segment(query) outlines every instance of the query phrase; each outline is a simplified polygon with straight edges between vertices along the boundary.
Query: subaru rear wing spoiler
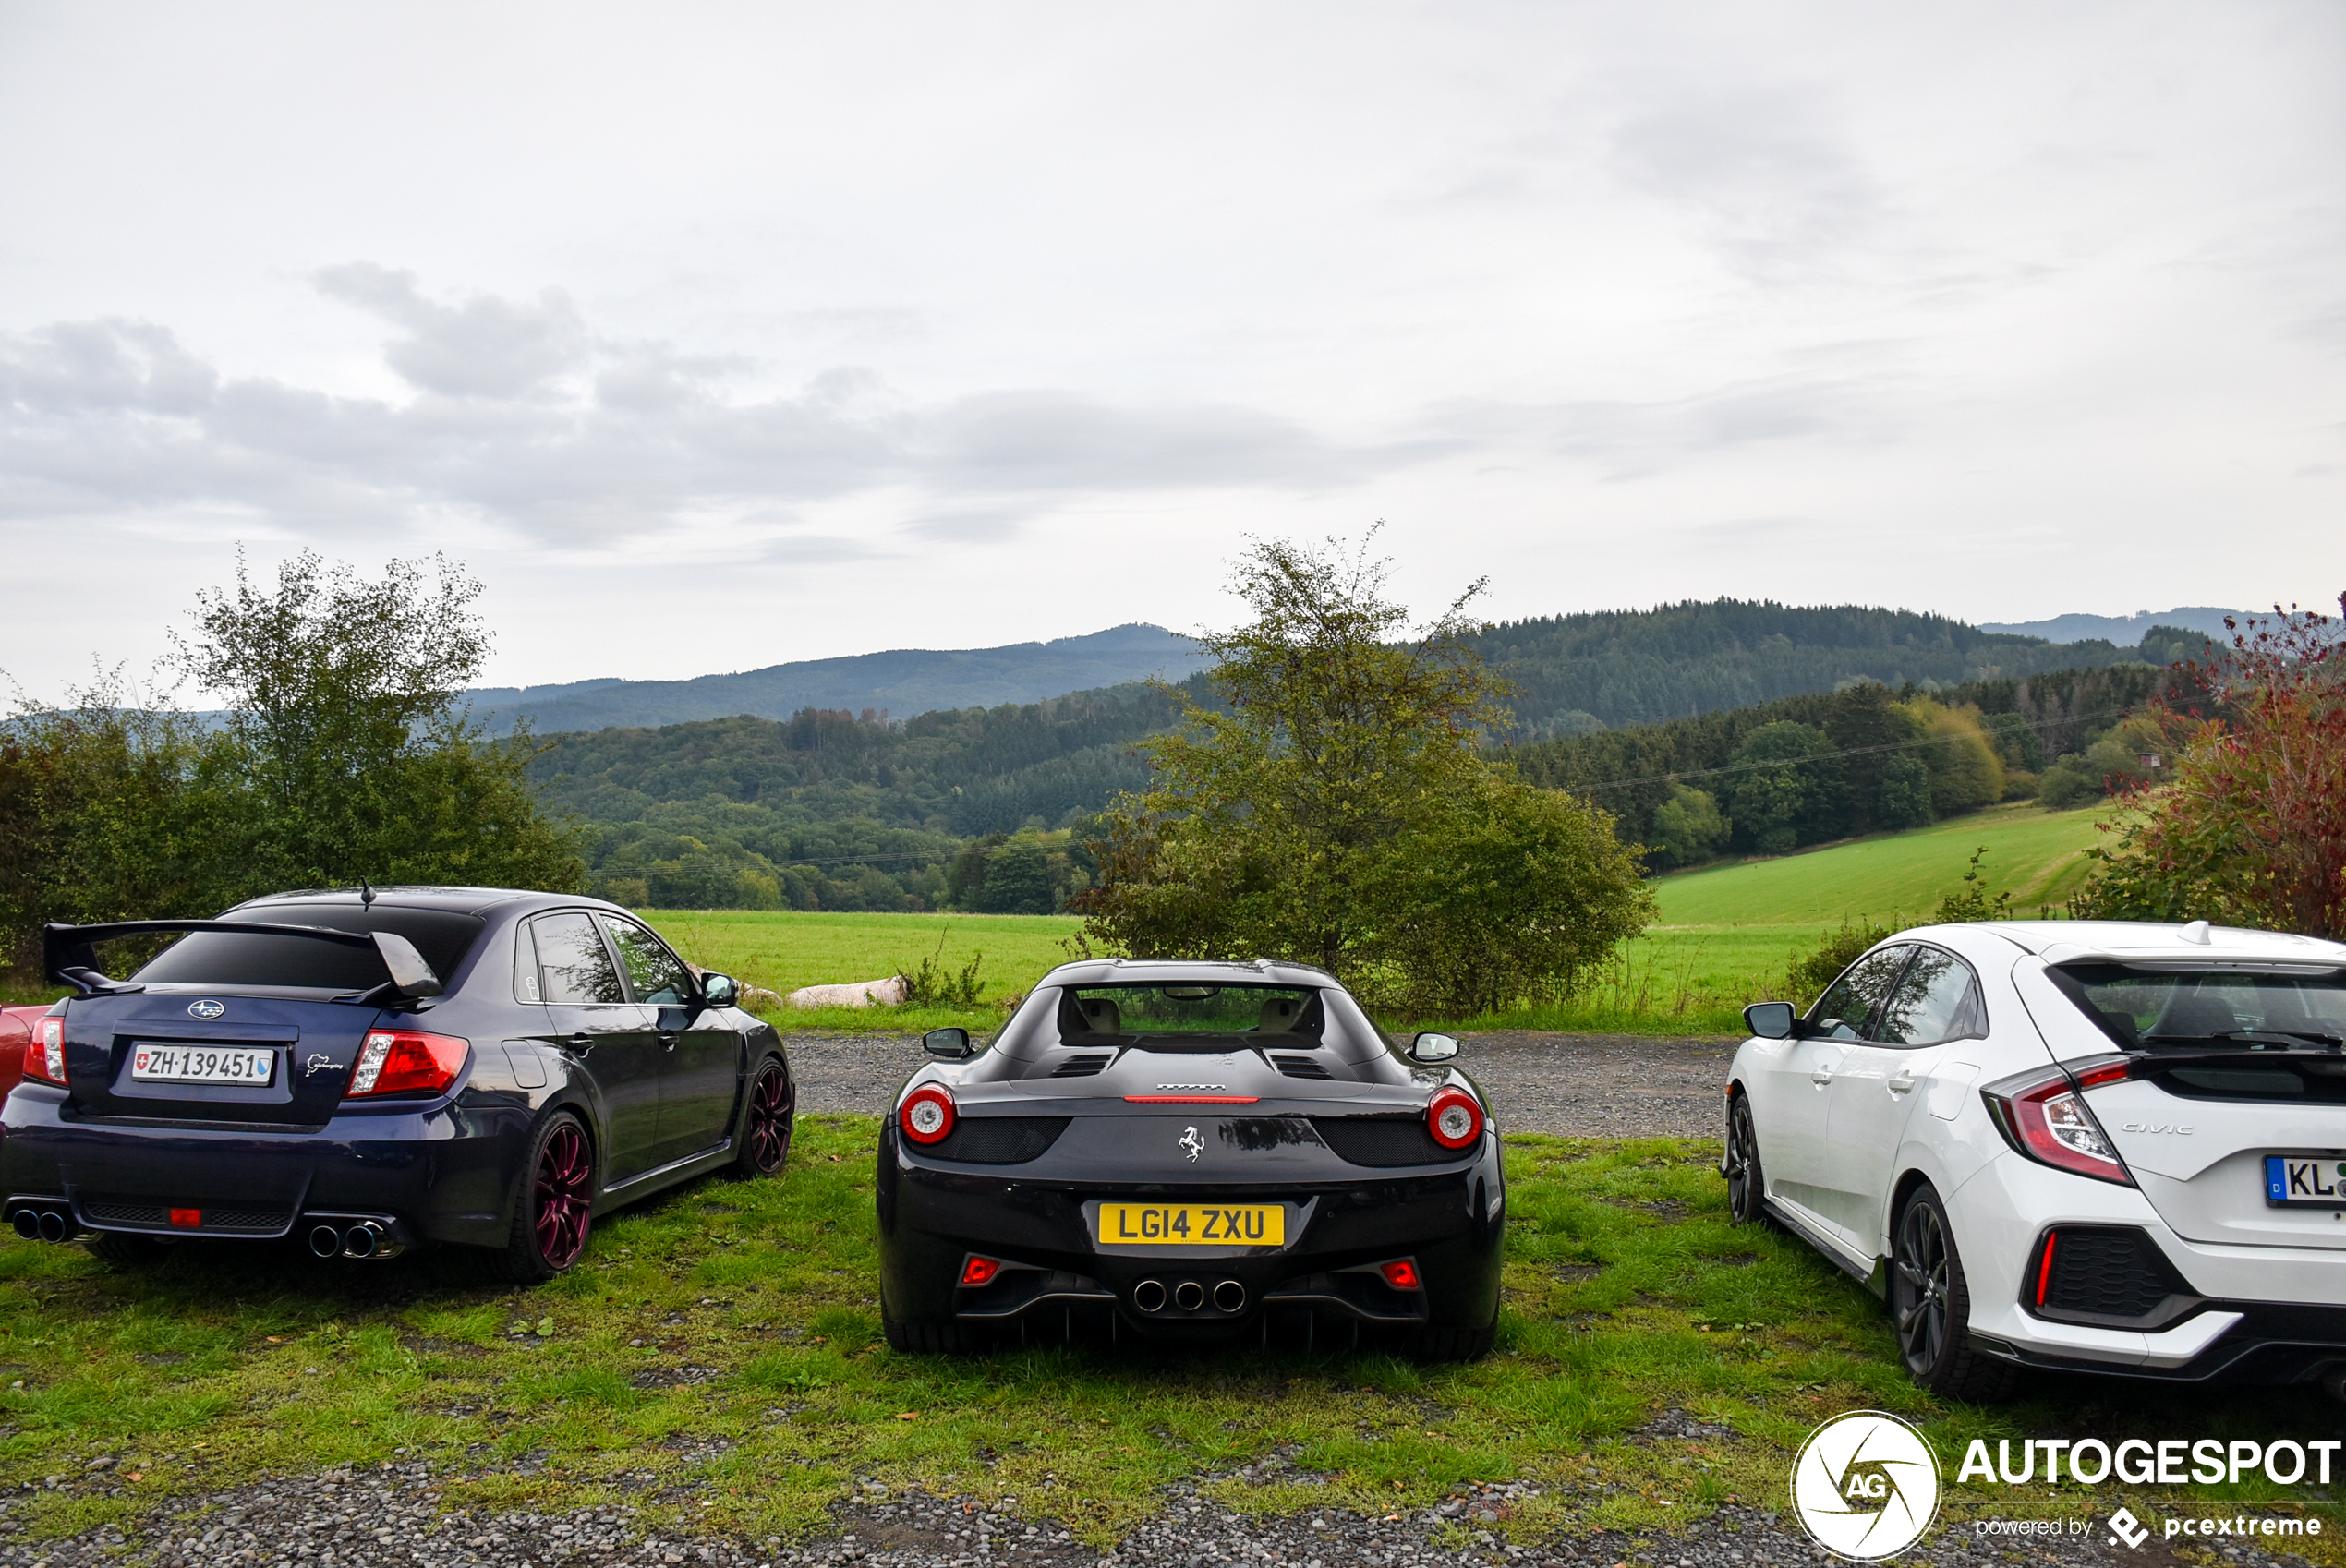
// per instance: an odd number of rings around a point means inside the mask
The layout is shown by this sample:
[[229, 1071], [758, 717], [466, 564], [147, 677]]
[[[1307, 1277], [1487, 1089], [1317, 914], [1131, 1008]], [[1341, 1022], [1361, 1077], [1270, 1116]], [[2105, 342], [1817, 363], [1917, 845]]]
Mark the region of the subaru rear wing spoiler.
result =
[[383, 963], [390, 981], [384, 985], [343, 1000], [379, 1002], [395, 996], [417, 1000], [441, 995], [444, 987], [408, 939], [391, 932], [351, 932], [328, 927], [212, 919], [164, 919], [82, 925], [50, 923], [42, 927], [44, 973], [50, 981], [73, 986], [83, 995], [137, 991], [144, 987], [115, 981], [96, 969], [96, 944], [136, 935], [212, 931], [312, 939], [374, 950]]

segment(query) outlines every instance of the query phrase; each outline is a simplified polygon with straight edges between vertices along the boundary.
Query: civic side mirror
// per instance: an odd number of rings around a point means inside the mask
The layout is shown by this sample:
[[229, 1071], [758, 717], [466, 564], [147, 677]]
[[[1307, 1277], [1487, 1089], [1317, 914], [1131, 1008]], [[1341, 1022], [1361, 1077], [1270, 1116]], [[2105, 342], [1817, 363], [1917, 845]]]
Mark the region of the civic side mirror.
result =
[[1408, 1048], [1408, 1055], [1412, 1060], [1428, 1065], [1448, 1062], [1457, 1055], [1461, 1044], [1455, 1037], [1436, 1032], [1422, 1032], [1416, 1035]]
[[738, 983], [732, 977], [721, 973], [708, 972], [701, 976], [701, 990], [704, 1002], [710, 1007], [725, 1007], [736, 1005], [740, 993]]
[[948, 1060], [961, 1060], [971, 1054], [970, 1037], [966, 1029], [954, 1027], [930, 1031], [923, 1036], [922, 1043], [925, 1050], [933, 1056]]
[[1793, 1004], [1785, 1002], [1761, 1002], [1749, 1005], [1744, 1009], [1744, 1018], [1751, 1035], [1761, 1039], [1781, 1040], [1794, 1037], [1796, 1022], [1796, 1012]]

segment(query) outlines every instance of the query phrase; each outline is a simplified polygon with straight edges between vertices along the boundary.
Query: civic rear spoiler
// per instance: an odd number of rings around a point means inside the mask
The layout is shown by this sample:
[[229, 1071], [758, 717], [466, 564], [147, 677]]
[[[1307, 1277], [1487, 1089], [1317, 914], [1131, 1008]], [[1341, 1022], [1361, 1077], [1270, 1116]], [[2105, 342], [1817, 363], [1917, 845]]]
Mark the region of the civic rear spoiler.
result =
[[80, 925], [48, 923], [42, 927], [44, 972], [50, 981], [73, 986], [83, 995], [139, 991], [144, 987], [115, 981], [96, 969], [95, 945], [127, 935], [208, 931], [306, 938], [375, 950], [391, 978], [387, 984], [345, 1000], [376, 1002], [394, 996], [420, 1000], [442, 995], [442, 983], [408, 939], [390, 932], [359, 933], [318, 926], [209, 919], [166, 919]]

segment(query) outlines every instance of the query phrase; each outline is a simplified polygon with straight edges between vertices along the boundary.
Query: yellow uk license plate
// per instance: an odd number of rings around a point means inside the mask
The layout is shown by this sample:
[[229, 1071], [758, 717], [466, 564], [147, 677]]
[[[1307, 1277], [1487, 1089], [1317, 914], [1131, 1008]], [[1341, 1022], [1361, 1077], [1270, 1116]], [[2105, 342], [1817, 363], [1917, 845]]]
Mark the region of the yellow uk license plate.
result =
[[1284, 1246], [1285, 1207], [1274, 1204], [1197, 1205], [1102, 1202], [1097, 1214], [1097, 1241], [1102, 1245], [1134, 1246], [1184, 1246], [1205, 1245]]

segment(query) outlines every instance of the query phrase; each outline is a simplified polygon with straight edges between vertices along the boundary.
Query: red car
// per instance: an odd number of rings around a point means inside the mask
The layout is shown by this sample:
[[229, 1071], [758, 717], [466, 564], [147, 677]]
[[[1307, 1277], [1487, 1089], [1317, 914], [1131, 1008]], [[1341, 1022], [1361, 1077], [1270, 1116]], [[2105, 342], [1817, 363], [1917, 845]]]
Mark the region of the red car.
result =
[[47, 1004], [0, 1007], [0, 1098], [4, 1098], [20, 1080], [25, 1052], [34, 1023], [50, 1009]]

